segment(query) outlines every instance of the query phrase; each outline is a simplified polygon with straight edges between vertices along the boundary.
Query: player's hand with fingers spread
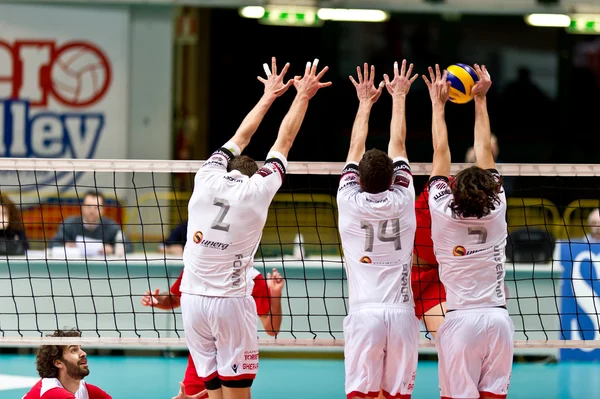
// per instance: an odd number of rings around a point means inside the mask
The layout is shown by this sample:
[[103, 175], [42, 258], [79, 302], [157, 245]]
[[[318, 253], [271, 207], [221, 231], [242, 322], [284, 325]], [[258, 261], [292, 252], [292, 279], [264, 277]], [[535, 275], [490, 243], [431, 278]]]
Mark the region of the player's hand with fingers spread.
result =
[[148, 307], [153, 307], [158, 305], [162, 302], [164, 302], [164, 296], [160, 296], [160, 291], [158, 288], [153, 291], [155, 292], [148, 291], [147, 290], [142, 298], [142, 305]]
[[320, 81], [329, 68], [326, 66], [317, 74], [317, 69], [319, 60], [315, 59], [313, 63], [307, 62], [304, 76], [300, 77], [296, 76], [294, 80], [294, 85], [299, 95], [300, 94], [305, 95], [310, 99], [316, 94], [319, 89], [330, 86], [332, 82], [320, 82]]
[[400, 71], [398, 66], [398, 62], [394, 62], [394, 79], [390, 81], [388, 74], [384, 74], [384, 78], [385, 86], [387, 90], [392, 97], [401, 96], [406, 96], [408, 93], [412, 84], [417, 78], [418, 73], [411, 77], [413, 69], [413, 63], [410, 64], [407, 71], [406, 64], [407, 64], [406, 60], [403, 60]]
[[447, 72], [445, 69], [441, 74], [440, 69], [438, 64], [434, 67], [436, 68], [435, 73], [431, 67], [428, 68], [431, 81], [423, 74], [423, 78], [428, 87], [432, 104], [433, 105], [444, 105], [447, 101], [449, 97], [450, 84], [447, 80]]
[[207, 393], [206, 389], [194, 395], [190, 396], [185, 393], [185, 387], [183, 383], [184, 382], [180, 382], [180, 390], [177, 396], [172, 398], [173, 399], [199, 399], [203, 397], [207, 394]]
[[357, 72], [358, 82], [350, 75], [350, 79], [357, 91], [357, 96], [360, 102], [363, 103], [373, 104], [380, 98], [384, 84], [383, 80], [376, 88], [374, 83], [375, 75], [375, 67], [371, 65], [369, 74], [369, 67], [367, 63], [365, 63], [363, 72], [361, 74], [361, 68], [357, 65]]
[[477, 83], [472, 87], [472, 93], [475, 99], [484, 98], [492, 84], [490, 75], [485, 65], [480, 66], [477, 64], [475, 64], [474, 67], [479, 79]]
[[286, 74], [291, 64], [286, 63], [280, 74], [277, 74], [277, 69], [276, 58], [272, 56], [271, 70], [266, 62], [263, 66], [267, 79], [265, 79], [259, 76], [256, 78], [260, 81], [265, 85], [265, 96], [270, 94], [278, 97], [284, 94], [294, 82], [294, 79], [289, 79], [286, 83], [284, 80]]
[[276, 268], [272, 268], [272, 273], [267, 273], [267, 285], [273, 297], [281, 297], [282, 292], [285, 284], [285, 280], [277, 270]]

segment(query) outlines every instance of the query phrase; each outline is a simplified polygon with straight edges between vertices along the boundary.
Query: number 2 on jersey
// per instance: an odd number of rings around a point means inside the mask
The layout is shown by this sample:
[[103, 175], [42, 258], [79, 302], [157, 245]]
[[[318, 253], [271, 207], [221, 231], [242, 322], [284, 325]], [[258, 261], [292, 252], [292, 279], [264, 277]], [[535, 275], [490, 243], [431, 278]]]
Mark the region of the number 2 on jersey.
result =
[[215, 198], [213, 204], [214, 205], [220, 207], [220, 210], [217, 216], [213, 221], [210, 228], [217, 230], [228, 232], [229, 230], [230, 224], [222, 222], [224, 219], [228, 212], [230, 208], [229, 202], [225, 199]]
[[[394, 242], [395, 250], [401, 250], [400, 222], [399, 219], [388, 220], [380, 221], [378, 225], [377, 238], [383, 242]], [[366, 238], [364, 252], [372, 252], [374, 240], [374, 226], [369, 222], [365, 221], [361, 221], [361, 229], [366, 230]], [[388, 222], [391, 222], [392, 226], [392, 231], [391, 233], [387, 231]]]

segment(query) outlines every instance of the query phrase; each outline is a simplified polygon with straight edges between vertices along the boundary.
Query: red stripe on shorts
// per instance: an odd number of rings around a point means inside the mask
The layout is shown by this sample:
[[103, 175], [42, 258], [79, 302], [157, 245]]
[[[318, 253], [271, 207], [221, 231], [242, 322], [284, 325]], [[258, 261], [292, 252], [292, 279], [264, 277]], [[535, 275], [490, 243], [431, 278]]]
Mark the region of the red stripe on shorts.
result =
[[204, 381], [208, 381], [213, 379], [217, 377], [218, 377], [218, 372], [216, 371], [212, 373], [209, 376], [205, 377], [199, 377]]
[[350, 399], [354, 397], [362, 398], [369, 397], [377, 397], [379, 393], [378, 391], [371, 392], [367, 393], [357, 392], [359, 391], [354, 391], [348, 394], [347, 395], [347, 399]]
[[386, 399], [411, 399], [411, 395], [409, 394], [401, 394], [399, 393], [395, 395], [392, 395], [388, 392], [382, 389], [383, 395]]
[[507, 394], [496, 394], [488, 392], [482, 391], [480, 393], [480, 398], [487, 397], [489, 397], [497, 399], [503, 399], [507, 397]]

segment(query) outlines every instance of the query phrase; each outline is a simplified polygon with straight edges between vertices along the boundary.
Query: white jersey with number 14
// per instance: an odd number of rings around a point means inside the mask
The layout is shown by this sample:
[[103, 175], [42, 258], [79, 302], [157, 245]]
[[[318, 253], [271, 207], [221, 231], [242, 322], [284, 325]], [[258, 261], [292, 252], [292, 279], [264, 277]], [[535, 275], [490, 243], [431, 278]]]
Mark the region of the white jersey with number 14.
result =
[[247, 284], [247, 274], [253, 266], [253, 259], [261, 239], [270, 204], [282, 183], [287, 162], [284, 156], [278, 153], [270, 153], [265, 165], [251, 177], [246, 176], [235, 170], [227, 173], [227, 165], [234, 155], [233, 151], [224, 147], [211, 156], [195, 175], [194, 190], [188, 206], [188, 218], [187, 239], [183, 257], [185, 272], [182, 279], [181, 292], [196, 295], [226, 297], [251, 296], [252, 287]]
[[337, 196], [339, 215], [339, 227], [347, 270], [349, 289], [349, 301], [350, 307], [363, 304], [386, 304], [405, 305], [409, 308], [415, 308], [410, 282], [414, 239], [416, 228], [416, 220], [414, 207], [415, 193], [409, 164], [405, 158], [396, 158], [394, 162], [394, 174], [392, 184], [387, 191], [376, 194], [364, 193], [360, 188], [357, 163], [348, 163], [343, 171]]

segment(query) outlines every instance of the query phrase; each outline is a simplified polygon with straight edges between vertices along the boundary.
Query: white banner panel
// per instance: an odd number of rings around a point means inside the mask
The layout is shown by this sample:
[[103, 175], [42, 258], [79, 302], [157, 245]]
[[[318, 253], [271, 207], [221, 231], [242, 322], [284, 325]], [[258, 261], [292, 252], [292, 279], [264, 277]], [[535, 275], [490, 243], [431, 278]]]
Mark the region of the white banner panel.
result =
[[[49, 5], [20, 5], [0, 4], [0, 157], [72, 158], [125, 158], [127, 154], [128, 100], [129, 14], [126, 8], [104, 8]], [[60, 191], [68, 188], [76, 176], [78, 185], [95, 185], [91, 173], [65, 173], [59, 175], [58, 183], [54, 173], [38, 173], [25, 176], [20, 172], [18, 183], [13, 172], [1, 171], [0, 184], [7, 191], [34, 190], [44, 184], [55, 185], [53, 191], [56, 196], [58, 184]]]

